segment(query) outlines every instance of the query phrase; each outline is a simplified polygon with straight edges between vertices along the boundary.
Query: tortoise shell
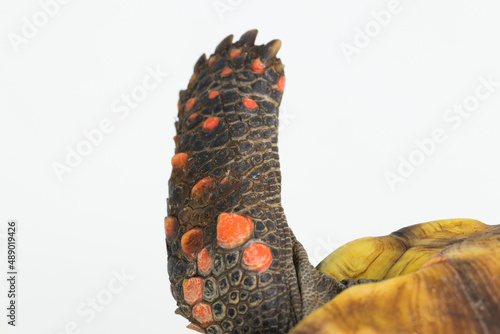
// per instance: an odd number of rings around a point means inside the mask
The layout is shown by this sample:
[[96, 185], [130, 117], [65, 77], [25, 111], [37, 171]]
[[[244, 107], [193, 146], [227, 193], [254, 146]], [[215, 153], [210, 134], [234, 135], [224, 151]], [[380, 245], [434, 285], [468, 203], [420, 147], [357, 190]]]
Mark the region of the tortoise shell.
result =
[[500, 225], [492, 226], [470, 219], [450, 219], [436, 221], [410, 226], [383, 237], [369, 237], [356, 240], [340, 247], [318, 265], [318, 269], [336, 279], [353, 278], [382, 279], [380, 282], [350, 287], [324, 306], [311, 314], [294, 328], [290, 333], [496, 333], [500, 332]]

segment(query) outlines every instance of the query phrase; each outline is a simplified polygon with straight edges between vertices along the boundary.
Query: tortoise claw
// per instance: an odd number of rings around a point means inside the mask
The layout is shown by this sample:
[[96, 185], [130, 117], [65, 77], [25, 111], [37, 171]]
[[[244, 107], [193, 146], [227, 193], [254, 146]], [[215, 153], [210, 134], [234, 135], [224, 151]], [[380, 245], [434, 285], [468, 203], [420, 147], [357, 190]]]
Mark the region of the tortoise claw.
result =
[[242, 35], [237, 43], [240, 45], [245, 45], [250, 47], [253, 46], [256, 39], [257, 33], [258, 35], [258, 31], [257, 29], [253, 29], [246, 32]]
[[261, 51], [261, 57], [262, 61], [267, 62], [273, 59], [281, 48], [281, 41], [278, 39], [276, 39], [271, 41], [264, 46]]
[[204, 53], [198, 60], [195, 65], [194, 67], [194, 71], [197, 72], [198, 72], [206, 65], [207, 61], [206, 55]]
[[200, 327], [192, 323], [190, 323], [190, 324], [185, 327], [192, 330], [193, 330], [200, 333], [205, 333], [205, 331]]
[[220, 42], [220, 44], [216, 47], [215, 52], [215, 54], [222, 54], [226, 53], [231, 45], [232, 45], [233, 35], [230, 35], [228, 36]]

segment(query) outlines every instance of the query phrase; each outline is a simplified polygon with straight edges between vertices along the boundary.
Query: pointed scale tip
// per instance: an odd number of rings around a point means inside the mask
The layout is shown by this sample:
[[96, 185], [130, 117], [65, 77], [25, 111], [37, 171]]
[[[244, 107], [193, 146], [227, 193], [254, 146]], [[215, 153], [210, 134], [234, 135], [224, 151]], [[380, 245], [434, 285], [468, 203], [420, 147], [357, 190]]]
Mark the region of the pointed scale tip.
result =
[[199, 72], [203, 66], [205, 66], [207, 62], [206, 54], [203, 54], [198, 60], [196, 63], [194, 67], [194, 71], [197, 72]]
[[262, 49], [261, 54], [261, 59], [266, 62], [272, 60], [276, 55], [280, 49], [282, 44], [280, 40], [279, 39], [275, 39], [266, 44], [264, 48]]
[[192, 330], [193, 330], [200, 333], [205, 333], [202, 328], [192, 323], [191, 323], [185, 327]]
[[238, 42], [239, 45], [253, 46], [257, 36], [258, 32], [258, 30], [257, 29], [253, 29], [248, 31], [241, 36]]
[[229, 35], [219, 43], [215, 50], [215, 54], [222, 54], [227, 52], [232, 43], [233, 37], [233, 35]]
[[187, 92], [187, 90], [180, 90], [179, 93], [179, 99], [182, 100], [183, 100], [184, 96]]

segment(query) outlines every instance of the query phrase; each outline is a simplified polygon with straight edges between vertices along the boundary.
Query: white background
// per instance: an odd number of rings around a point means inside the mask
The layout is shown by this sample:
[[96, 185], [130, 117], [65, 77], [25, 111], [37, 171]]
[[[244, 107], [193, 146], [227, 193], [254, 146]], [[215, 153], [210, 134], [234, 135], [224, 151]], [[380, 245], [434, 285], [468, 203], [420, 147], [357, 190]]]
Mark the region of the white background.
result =
[[[407, 225], [443, 218], [471, 217], [493, 225], [500, 223], [500, 86], [456, 130], [443, 120], [444, 112], [474, 94], [479, 75], [500, 81], [499, 2], [492, 0], [400, 1], [400, 12], [348, 61], [340, 49], [341, 42], [355, 46], [356, 31], [375, 22], [371, 12], [387, 9], [389, 1], [318, 1], [314, 2], [223, 0], [211, 1], [105, 0], [69, 1], [33, 36], [15, 50], [8, 38], [14, 34], [22, 35], [23, 17], [30, 19], [42, 9], [37, 1], [0, 1], [0, 232], [5, 235], [7, 219], [17, 219], [19, 226], [19, 293], [18, 326], [8, 333], [190, 333], [185, 319], [174, 314], [175, 304], [168, 285], [163, 223], [166, 212], [167, 181], [170, 175], [178, 91], [186, 87], [194, 64], [202, 53], [211, 54], [221, 39], [232, 33], [237, 38], [248, 29], [259, 28], [258, 45], [278, 37], [284, 43], [279, 55], [286, 66], [287, 84], [283, 101], [280, 148], [283, 177], [283, 203], [290, 225], [316, 264], [335, 247], [362, 236], [384, 235]], [[400, 156], [407, 157], [418, 148], [414, 141], [429, 138], [435, 128], [442, 128], [447, 136], [414, 172], [392, 191], [383, 174], [397, 171]], [[59, 180], [53, 170], [54, 162], [64, 163], [69, 147], [74, 149], [85, 138], [82, 132], [97, 127], [101, 120], [110, 118], [114, 127], [82, 162]], [[125, 119], [113, 112], [112, 103], [142, 83], [148, 68], [158, 68], [170, 74]], [[91, 298], [105, 295], [115, 270], [134, 277], [92, 319], [76, 311]], [[0, 280], [0, 333], [5, 330], [6, 281]], [[0, 267], [6, 271], [5, 238], [1, 239]], [[77, 330], [64, 331], [66, 326], [77, 326]]]

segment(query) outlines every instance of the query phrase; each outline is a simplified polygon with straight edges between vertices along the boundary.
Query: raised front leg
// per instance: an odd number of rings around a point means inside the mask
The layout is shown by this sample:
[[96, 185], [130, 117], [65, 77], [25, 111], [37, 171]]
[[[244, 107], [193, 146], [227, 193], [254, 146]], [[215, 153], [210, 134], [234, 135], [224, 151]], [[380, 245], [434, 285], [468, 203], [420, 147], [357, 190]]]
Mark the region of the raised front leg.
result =
[[306, 315], [329, 300], [346, 286], [315, 270], [307, 259], [307, 254], [288, 227], [280, 200], [281, 178], [277, 142], [278, 110], [285, 84], [284, 67], [276, 55], [281, 45], [278, 39], [261, 46], [254, 46], [257, 30], [252, 30], [244, 34], [238, 42], [232, 44], [232, 36], [225, 38], [207, 60], [204, 54], [197, 62], [187, 90], [180, 92], [175, 154], [172, 160], [173, 171], [169, 183], [168, 216], [165, 220], [168, 256], [168, 271], [173, 295], [179, 306], [178, 312], [192, 322], [191, 328], [210, 333], [241, 332], [286, 333]]

